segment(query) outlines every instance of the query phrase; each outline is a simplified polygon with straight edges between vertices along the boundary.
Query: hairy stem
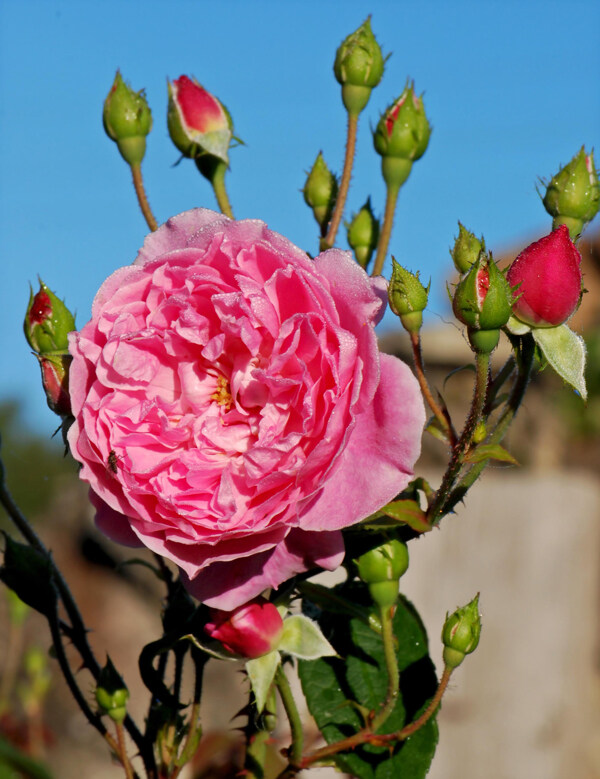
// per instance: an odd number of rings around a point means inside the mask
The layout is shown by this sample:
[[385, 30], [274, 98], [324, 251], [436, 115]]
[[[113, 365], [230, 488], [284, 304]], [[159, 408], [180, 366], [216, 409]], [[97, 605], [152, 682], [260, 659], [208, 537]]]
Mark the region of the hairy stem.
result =
[[355, 153], [357, 135], [358, 119], [358, 114], [348, 113], [347, 136], [343, 170], [338, 193], [333, 213], [330, 222], [327, 234], [321, 244], [321, 249], [330, 248], [335, 244], [336, 236], [342, 220], [345, 205], [349, 189]]
[[374, 276], [381, 275], [391, 236], [398, 195], [400, 190], [400, 186], [387, 184], [386, 201], [383, 224], [379, 238], [374, 266], [371, 275]]
[[292, 741], [289, 754], [289, 760], [292, 765], [298, 765], [301, 759], [304, 741], [304, 736], [301, 719], [288, 681], [284, 671], [280, 664], [275, 675], [275, 682], [281, 698], [290, 724]]
[[141, 164], [131, 165], [132, 178], [134, 187], [140, 208], [148, 226], [151, 231], [157, 230], [158, 224], [150, 207], [144, 187], [141, 169]]
[[451, 448], [455, 448], [457, 440], [456, 433], [448, 416], [437, 402], [429, 385], [425, 374], [422, 353], [420, 333], [412, 333], [411, 331], [410, 335], [415, 372], [418, 381], [423, 395], [431, 410], [447, 435]]
[[115, 723], [117, 737], [118, 755], [120, 761], [125, 771], [126, 779], [134, 779], [134, 773], [127, 753], [124, 733], [124, 729], [122, 723]]
[[392, 608], [380, 608], [380, 616], [382, 628], [382, 635], [386, 668], [388, 676], [388, 686], [386, 698], [381, 708], [373, 718], [371, 725], [372, 730], [376, 731], [381, 727], [391, 714], [396, 704], [399, 693], [399, 673], [393, 629]]

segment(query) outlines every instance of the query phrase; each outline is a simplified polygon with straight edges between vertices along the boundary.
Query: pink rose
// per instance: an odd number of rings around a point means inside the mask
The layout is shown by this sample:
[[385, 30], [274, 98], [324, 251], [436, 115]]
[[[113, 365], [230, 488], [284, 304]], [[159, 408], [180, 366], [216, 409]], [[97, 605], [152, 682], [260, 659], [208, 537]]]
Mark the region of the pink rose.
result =
[[417, 384], [408, 367], [394, 357], [379, 354], [373, 327], [384, 311], [385, 281], [371, 278], [344, 251], [330, 250], [313, 259], [258, 220], [234, 221], [208, 210], [197, 209], [175, 216], [148, 237], [134, 264], [118, 270], [102, 284], [94, 302], [91, 321], [71, 337], [70, 393], [75, 421], [68, 434], [73, 456], [82, 463], [81, 477], [91, 485], [99, 528], [117, 542], [143, 545], [177, 563], [190, 592], [208, 605], [229, 611], [300, 572], [319, 566], [333, 570], [343, 559], [342, 529], [378, 510], [408, 484], [419, 449], [425, 411]]
[[246, 658], [253, 659], [264, 655], [276, 649], [283, 633], [283, 620], [276, 606], [262, 598], [258, 598], [232, 612], [213, 610], [211, 616], [211, 621], [204, 626], [205, 632], [213, 638], [221, 642], [228, 651]]
[[514, 261], [508, 270], [507, 279], [512, 288], [518, 285], [514, 293], [516, 300], [513, 305], [513, 313], [520, 320], [534, 327], [553, 327], [562, 324], [574, 313], [580, 302], [582, 291], [581, 255], [569, 236], [569, 229], [564, 225], [560, 225], [556, 230], [525, 248]]

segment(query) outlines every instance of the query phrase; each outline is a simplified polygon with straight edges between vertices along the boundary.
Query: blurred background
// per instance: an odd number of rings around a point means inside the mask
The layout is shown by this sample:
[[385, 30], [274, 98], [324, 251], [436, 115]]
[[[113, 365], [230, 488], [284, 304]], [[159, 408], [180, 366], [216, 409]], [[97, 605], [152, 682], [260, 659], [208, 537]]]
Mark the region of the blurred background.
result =
[[[115, 268], [132, 262], [148, 230], [136, 204], [128, 169], [102, 130], [101, 109], [117, 68], [135, 89], [145, 88], [155, 121], [143, 169], [150, 201], [159, 221], [194, 206], [216, 207], [208, 184], [170, 142], [166, 128], [166, 80], [191, 74], [228, 106], [243, 145], [232, 151], [228, 186], [236, 218], [259, 218], [311, 253], [317, 252], [318, 232], [300, 190], [319, 150], [335, 173], [341, 173], [346, 119], [332, 67], [337, 45], [371, 13], [373, 31], [389, 59], [383, 79], [362, 116], [348, 213], [357, 211], [370, 194], [376, 215], [383, 212], [384, 188], [370, 134], [381, 113], [413, 78], [434, 129], [429, 147], [402, 190], [390, 250], [402, 263], [433, 281], [424, 347], [434, 383], [441, 388], [448, 372], [470, 359], [462, 334], [451, 322], [444, 284], [454, 276], [449, 254], [459, 219], [505, 261], [551, 228], [535, 188], [540, 178], [549, 178], [585, 144], [588, 151], [600, 138], [599, 46], [600, 6], [596, 1], [412, 2], [270, 2], [157, 0], [83, 3], [72, 0], [0, 0], [0, 344], [4, 366], [0, 374], [0, 428], [9, 486], [67, 570], [101, 656], [108, 648], [134, 690], [138, 647], [159, 636], [157, 595], [148, 576], [114, 572], [111, 558], [122, 553], [95, 535], [85, 492], [53, 433], [57, 425], [42, 396], [38, 370], [21, 330], [30, 288], [38, 275], [77, 312], [78, 327], [86, 323], [95, 291]], [[586, 411], [579, 398], [546, 372], [536, 381], [508, 442], [522, 468], [493, 470], [443, 530], [416, 544], [406, 587], [429, 628], [434, 660], [444, 614], [480, 590], [485, 622], [481, 648], [457, 675], [441, 716], [441, 747], [430, 776], [438, 779], [600, 778], [600, 697], [598, 667], [600, 348], [600, 255], [598, 227], [593, 223], [581, 241], [587, 294], [574, 325], [588, 341], [590, 398]], [[18, 717], [1, 725], [14, 741], [31, 739], [57, 777], [79, 777], [82, 758], [90, 779], [120, 775], [55, 679], [46, 694], [11, 701]], [[0, 666], [5, 677], [25, 646], [49, 647], [44, 625], [33, 616], [26, 621], [20, 650], [7, 650], [10, 629], [0, 627]], [[457, 417], [470, 398], [469, 375], [456, 375], [444, 388]], [[441, 443], [427, 444], [420, 468], [435, 484], [446, 456]], [[406, 344], [388, 316], [380, 326], [383, 348], [406, 356]], [[206, 715], [216, 734], [234, 710], [220, 702]], [[36, 663], [18, 671], [20, 683], [35, 687]], [[235, 673], [214, 683], [235, 693], [239, 678]], [[347, 249], [343, 229], [337, 243]]]

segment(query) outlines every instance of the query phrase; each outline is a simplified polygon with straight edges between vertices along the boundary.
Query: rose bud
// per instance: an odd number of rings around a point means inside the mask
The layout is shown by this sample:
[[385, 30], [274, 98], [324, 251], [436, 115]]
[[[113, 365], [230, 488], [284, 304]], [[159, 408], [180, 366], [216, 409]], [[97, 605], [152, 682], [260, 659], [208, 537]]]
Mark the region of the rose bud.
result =
[[499, 329], [506, 324], [511, 314], [512, 293], [508, 282], [491, 257], [481, 252], [477, 260], [456, 287], [453, 299], [453, 311], [458, 320], [467, 325], [469, 340], [475, 351], [484, 353], [491, 352], [499, 341]]
[[337, 50], [334, 65], [334, 73], [337, 80], [342, 86], [342, 99], [349, 114], [358, 115], [368, 103], [372, 88], [378, 85], [382, 77], [384, 68], [384, 57], [371, 29], [369, 16], [362, 25], [345, 39]]
[[378, 123], [373, 136], [375, 149], [382, 157], [382, 172], [387, 185], [400, 187], [409, 176], [413, 162], [423, 156], [428, 146], [431, 129], [425, 113], [422, 97], [415, 96], [414, 84], [408, 84], [398, 99], [384, 112]]
[[124, 82], [119, 71], [117, 71], [112, 87], [104, 103], [103, 116], [104, 129], [109, 137], [116, 142], [122, 157], [131, 166], [141, 165], [146, 149], [146, 138], [152, 127], [152, 116], [143, 91], [136, 92]]
[[451, 615], [447, 614], [441, 636], [444, 646], [443, 657], [446, 667], [455, 668], [462, 663], [466, 655], [473, 652], [478, 647], [481, 631], [481, 619], [478, 606], [479, 594], [467, 605], [458, 609]]
[[507, 279], [514, 292], [513, 314], [521, 321], [533, 327], [555, 327], [566, 321], [578, 308], [582, 293], [581, 255], [569, 236], [569, 230], [566, 225], [561, 225], [551, 233], [524, 249], [514, 261], [508, 270]]
[[109, 657], [107, 657], [107, 661], [100, 674], [95, 692], [95, 698], [101, 713], [106, 714], [117, 723], [122, 723], [126, 716], [127, 712], [126, 706], [129, 696], [129, 692], [123, 680], [115, 668]]
[[378, 242], [380, 227], [379, 220], [374, 216], [371, 205], [369, 197], [363, 206], [352, 218], [349, 224], [347, 224], [347, 240], [355, 255], [357, 262], [365, 269], [367, 268]]
[[472, 265], [478, 259], [480, 252], [485, 251], [485, 243], [483, 238], [477, 239], [475, 235], [469, 231], [459, 222], [459, 234], [455, 241], [454, 246], [450, 253], [457, 271], [461, 274], [467, 273]]
[[370, 594], [374, 602], [383, 609], [394, 605], [398, 596], [399, 580], [409, 567], [409, 557], [407, 545], [398, 539], [392, 539], [366, 552], [355, 561], [360, 579], [368, 585]]
[[184, 156], [194, 159], [203, 154], [209, 154], [228, 164], [228, 151], [232, 136], [232, 120], [227, 110], [219, 100], [204, 89], [196, 80], [183, 75], [180, 78], [168, 83], [168, 94], [169, 98], [167, 120], [168, 128], [171, 139]]
[[30, 288], [30, 296], [24, 323], [24, 334], [31, 348], [38, 354], [67, 351], [68, 345], [67, 333], [75, 330], [75, 324], [73, 316], [64, 303], [40, 280], [40, 289], [35, 295]]
[[207, 623], [204, 627], [205, 632], [212, 638], [220, 641], [226, 650], [242, 657], [252, 659], [262, 656], [276, 649], [283, 633], [283, 620], [276, 607], [271, 603], [262, 598], [258, 598], [231, 612], [222, 611], [214, 609], [211, 613], [213, 621]]
[[338, 189], [338, 183], [336, 177], [329, 169], [323, 157], [320, 151], [306, 180], [303, 192], [305, 202], [312, 208], [314, 216], [321, 229], [323, 235], [326, 230], [336, 201]]
[[582, 231], [585, 224], [593, 219], [600, 207], [600, 187], [593, 157], [593, 152], [587, 155], [583, 146], [577, 155], [552, 178], [547, 188], [543, 201], [546, 210], [553, 218], [553, 230], [563, 224], [567, 225], [571, 237], [574, 241]]
[[422, 312], [427, 305], [430, 284], [426, 289], [419, 279], [419, 273], [413, 274], [404, 268], [392, 257], [393, 269], [388, 289], [388, 297], [391, 310], [400, 318], [403, 325], [408, 332], [417, 333], [422, 325]]

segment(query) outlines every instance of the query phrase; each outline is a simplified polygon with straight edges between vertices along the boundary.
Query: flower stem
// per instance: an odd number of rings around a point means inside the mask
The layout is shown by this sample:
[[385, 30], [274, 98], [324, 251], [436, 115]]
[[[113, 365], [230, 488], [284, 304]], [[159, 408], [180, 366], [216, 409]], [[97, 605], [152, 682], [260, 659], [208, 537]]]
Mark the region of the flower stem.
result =
[[[535, 351], [535, 343], [530, 333], [521, 338], [517, 363], [518, 373], [512, 390], [502, 413], [493, 431], [487, 440], [488, 444], [500, 444], [504, 437], [520, 406], [527, 388], [531, 373]], [[463, 499], [467, 491], [474, 483], [489, 462], [485, 460], [474, 465], [452, 491], [443, 506], [442, 513], [447, 513], [452, 510], [455, 505]]]
[[227, 163], [214, 155], [206, 154], [198, 156], [195, 160], [196, 166], [201, 174], [210, 182], [214, 192], [220, 212], [232, 219], [234, 218], [225, 183], [225, 176], [227, 169]]
[[384, 734], [377, 734], [371, 729], [365, 729], [347, 738], [321, 748], [303, 758], [300, 766], [303, 770], [316, 762], [329, 758], [339, 753], [351, 750], [363, 744], [369, 743], [378, 746], [383, 746], [405, 740], [426, 724], [438, 708], [449, 681], [453, 669], [445, 667], [439, 685], [433, 698], [421, 716], [416, 720], [398, 731]]
[[284, 671], [280, 664], [275, 675], [275, 682], [281, 698], [290, 724], [292, 741], [289, 754], [289, 760], [292, 765], [298, 765], [301, 759], [304, 741], [304, 736], [301, 719], [288, 681]]
[[462, 468], [465, 455], [471, 443], [473, 433], [482, 413], [485, 403], [488, 385], [490, 357], [489, 353], [476, 352], [476, 378], [473, 398], [469, 414], [460, 437], [453, 450], [451, 458], [445, 473], [440, 487], [436, 493], [428, 511], [427, 520], [431, 526], [438, 524], [443, 515], [443, 510], [448, 496]]
[[341, 223], [345, 205], [349, 189], [355, 153], [357, 135], [358, 119], [359, 114], [348, 113], [347, 136], [343, 171], [337, 198], [325, 239], [321, 242], [321, 249], [330, 248], [334, 245], [339, 227]]
[[441, 407], [436, 400], [430, 388], [425, 374], [422, 353], [420, 333], [415, 333], [411, 332], [410, 336], [413, 353], [413, 357], [415, 372], [422, 392], [431, 410], [446, 433], [451, 448], [455, 447], [457, 440], [456, 433], [448, 415]]
[[140, 164], [130, 166], [132, 174], [134, 188], [136, 193], [139, 205], [147, 224], [151, 231], [155, 231], [158, 226], [157, 222], [153, 214], [148, 201], [144, 187], [141, 169], [141, 164]]
[[117, 736], [118, 754], [119, 759], [125, 771], [126, 779], [134, 779], [134, 773], [127, 753], [124, 732], [123, 724], [119, 722], [120, 723], [115, 723], [116, 732]]
[[381, 727], [391, 714], [396, 704], [399, 693], [399, 673], [393, 629], [392, 608], [380, 608], [380, 616], [382, 628], [382, 635], [385, 661], [388, 677], [388, 688], [386, 698], [381, 708], [373, 718], [371, 725], [371, 730], [376, 731]]
[[385, 259], [391, 236], [394, 218], [400, 187], [395, 185], [387, 185], [386, 202], [383, 223], [378, 243], [376, 257], [371, 275], [376, 276], [382, 274]]

